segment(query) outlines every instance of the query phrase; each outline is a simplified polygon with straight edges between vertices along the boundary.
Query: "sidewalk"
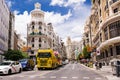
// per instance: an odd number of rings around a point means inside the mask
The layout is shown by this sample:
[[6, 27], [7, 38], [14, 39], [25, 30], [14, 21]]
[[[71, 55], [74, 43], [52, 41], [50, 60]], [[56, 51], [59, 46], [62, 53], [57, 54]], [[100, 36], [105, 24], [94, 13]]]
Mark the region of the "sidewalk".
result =
[[[95, 66], [93, 66], [93, 68], [90, 68], [91, 70], [95, 71], [96, 73], [101, 74], [103, 76], [106, 77], [108, 80], [120, 80], [120, 77], [117, 77], [117, 76], [112, 74], [112, 69], [111, 66], [103, 66], [100, 70], [96, 70]], [[89, 68], [89, 67], [88, 68]]]

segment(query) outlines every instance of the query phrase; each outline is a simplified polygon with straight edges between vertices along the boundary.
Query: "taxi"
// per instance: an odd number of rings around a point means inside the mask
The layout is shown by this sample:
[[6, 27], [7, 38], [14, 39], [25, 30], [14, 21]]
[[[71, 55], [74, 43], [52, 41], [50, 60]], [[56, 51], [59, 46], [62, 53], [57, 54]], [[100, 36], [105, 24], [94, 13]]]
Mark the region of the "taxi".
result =
[[0, 74], [6, 74], [19, 73], [22, 71], [22, 67], [20, 63], [17, 61], [2, 61], [4, 62], [0, 63]]

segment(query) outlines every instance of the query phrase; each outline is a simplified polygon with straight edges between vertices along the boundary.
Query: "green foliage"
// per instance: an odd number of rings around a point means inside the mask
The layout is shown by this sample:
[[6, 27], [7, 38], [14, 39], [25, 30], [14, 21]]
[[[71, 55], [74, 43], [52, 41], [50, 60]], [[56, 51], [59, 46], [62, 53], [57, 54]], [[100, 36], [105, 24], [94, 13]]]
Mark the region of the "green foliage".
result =
[[22, 52], [22, 56], [25, 58], [29, 58], [29, 57], [28, 53]]
[[87, 51], [87, 47], [85, 46], [84, 45], [83, 52], [84, 58], [87, 58], [85, 59], [90, 58], [90, 52]]
[[77, 55], [77, 60], [79, 60], [82, 55], [82, 53], [79, 53], [78, 57]]
[[6, 51], [4, 55], [6, 60], [12, 60], [16, 61], [22, 59], [26, 57], [26, 55], [22, 54], [24, 53], [19, 50], [14, 50], [8, 49], [10, 50]]

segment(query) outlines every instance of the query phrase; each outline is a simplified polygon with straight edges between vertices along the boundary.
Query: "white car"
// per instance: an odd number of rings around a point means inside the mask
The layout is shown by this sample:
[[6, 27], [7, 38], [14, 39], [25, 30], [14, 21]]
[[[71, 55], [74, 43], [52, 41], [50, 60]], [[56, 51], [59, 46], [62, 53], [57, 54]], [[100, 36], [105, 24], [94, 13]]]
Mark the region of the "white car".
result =
[[20, 63], [17, 61], [5, 61], [1, 63], [0, 64], [0, 74], [6, 74], [19, 73], [22, 71], [22, 67]]

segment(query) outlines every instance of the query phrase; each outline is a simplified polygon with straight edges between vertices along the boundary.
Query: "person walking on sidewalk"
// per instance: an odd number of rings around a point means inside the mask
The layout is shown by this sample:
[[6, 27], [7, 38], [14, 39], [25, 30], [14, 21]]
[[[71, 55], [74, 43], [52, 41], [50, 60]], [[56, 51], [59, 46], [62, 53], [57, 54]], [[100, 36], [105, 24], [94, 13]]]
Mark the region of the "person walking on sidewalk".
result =
[[100, 69], [99, 68], [99, 65], [97, 61], [95, 63], [96, 70]]
[[99, 62], [99, 71], [102, 67], [102, 64], [103, 63]]

